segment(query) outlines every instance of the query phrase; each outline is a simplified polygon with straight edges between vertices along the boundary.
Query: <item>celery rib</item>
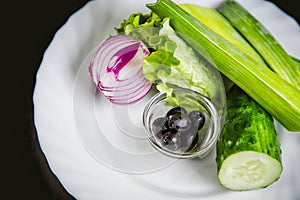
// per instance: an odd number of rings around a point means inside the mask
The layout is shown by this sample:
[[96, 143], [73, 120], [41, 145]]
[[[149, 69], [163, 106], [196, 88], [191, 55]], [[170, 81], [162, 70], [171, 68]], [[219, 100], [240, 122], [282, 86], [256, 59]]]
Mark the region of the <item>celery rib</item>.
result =
[[300, 71], [297, 65], [291, 57], [287, 53], [281, 45], [265, 27], [251, 14], [238, 3], [233, 0], [226, 0], [218, 10], [224, 17], [228, 19], [231, 23], [249, 42], [259, 53], [264, 59], [271, 69], [284, 79], [292, 84], [300, 90]]
[[262, 58], [257, 52], [248, 42], [231, 24], [228, 20], [215, 9], [213, 8], [204, 7], [199, 5], [193, 4], [180, 4], [179, 6], [198, 20], [213, 31], [220, 35], [221, 36], [246, 53], [258, 62], [263, 66], [267, 66], [265, 62]]

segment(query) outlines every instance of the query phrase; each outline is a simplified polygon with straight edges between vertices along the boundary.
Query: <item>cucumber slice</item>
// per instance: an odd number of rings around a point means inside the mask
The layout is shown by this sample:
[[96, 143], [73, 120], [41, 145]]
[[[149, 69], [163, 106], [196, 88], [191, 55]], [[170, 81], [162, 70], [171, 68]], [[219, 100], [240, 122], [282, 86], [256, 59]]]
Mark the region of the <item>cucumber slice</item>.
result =
[[251, 190], [259, 188], [263, 188], [269, 185], [279, 179], [282, 169], [281, 163], [277, 160], [266, 154], [252, 151], [244, 151], [232, 155], [228, 157], [224, 160], [220, 170], [218, 176], [220, 182], [223, 186], [232, 190]]
[[282, 171], [280, 142], [277, 135], [272, 117], [261, 107], [238, 87], [234, 85], [227, 95], [227, 112], [224, 127], [218, 139], [217, 146], [217, 155], [216, 160], [218, 168], [218, 178], [221, 184], [228, 189], [241, 191], [244, 190], [252, 190], [267, 187], [279, 179]]

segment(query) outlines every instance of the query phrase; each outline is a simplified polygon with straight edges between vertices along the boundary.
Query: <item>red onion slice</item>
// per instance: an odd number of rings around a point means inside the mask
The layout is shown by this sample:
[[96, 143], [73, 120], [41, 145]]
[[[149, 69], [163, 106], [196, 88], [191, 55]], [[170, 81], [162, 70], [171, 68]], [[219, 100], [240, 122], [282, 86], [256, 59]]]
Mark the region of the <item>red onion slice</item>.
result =
[[147, 79], [143, 79], [141, 83], [140, 81], [139, 84], [132, 85], [132, 87], [127, 89], [121, 90], [113, 90], [109, 91], [105, 90], [102, 91], [105, 96], [109, 98], [121, 98], [125, 97], [130, 94], [134, 92], [138, 89], [143, 87], [147, 85], [149, 81]]
[[119, 84], [114, 84], [113, 87], [105, 87], [101, 85], [99, 85], [99, 90], [100, 90], [104, 92], [120, 92], [133, 89], [138, 86], [139, 86], [148, 82], [148, 80], [140, 77], [132, 77], [132, 80], [125, 81], [129, 83]]
[[[149, 91], [151, 88], [152, 84], [149, 82], [145, 85], [144, 85], [140, 88], [134, 92], [127, 95], [127, 97], [120, 98], [109, 98], [109, 99], [112, 103], [121, 104], [128, 104], [133, 103], [141, 99], [146, 95], [147, 95]], [[147, 91], [145, 94], [144, 91]]]
[[102, 81], [100, 81], [98, 82], [98, 86], [100, 89], [101, 90], [113, 90], [117, 88], [122, 90], [122, 89], [131, 85], [144, 78], [145, 78], [143, 74], [142, 69], [140, 69], [137, 73], [133, 75], [129, 78], [125, 80], [122, 80], [116, 81], [113, 74], [111, 73], [106, 73], [111, 75], [106, 75], [102, 77]]
[[89, 72], [92, 79], [102, 93], [113, 103], [126, 104], [135, 102], [147, 94], [152, 84], [144, 77], [142, 69], [143, 59], [150, 54], [149, 50], [146, 47], [140, 40], [136, 40], [129, 36], [121, 35], [112, 36], [105, 40], [100, 46], [93, 57], [89, 67]]
[[126, 46], [128, 42], [123, 40], [127, 40], [128, 36], [121, 35], [119, 36], [113, 36], [104, 41], [100, 46], [96, 52], [91, 62], [89, 69], [90, 74], [92, 77], [93, 81], [97, 84], [98, 80], [98, 76], [99, 78], [101, 74], [101, 70], [104, 68], [101, 64], [107, 63], [110, 58], [109, 54], [116, 48], [119, 47], [119, 48], [126, 47]]

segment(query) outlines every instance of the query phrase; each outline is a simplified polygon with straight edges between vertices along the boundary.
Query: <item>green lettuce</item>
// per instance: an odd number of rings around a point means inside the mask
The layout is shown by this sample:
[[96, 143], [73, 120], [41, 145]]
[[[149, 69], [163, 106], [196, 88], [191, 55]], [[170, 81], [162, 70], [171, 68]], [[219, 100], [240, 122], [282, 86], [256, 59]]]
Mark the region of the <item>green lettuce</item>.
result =
[[123, 20], [123, 21], [120, 25], [120, 27], [115, 27], [116, 34], [123, 34], [128, 35], [136, 29], [141, 28], [158, 27], [162, 27], [163, 20], [157, 15], [154, 13], [145, 14], [138, 12], [140, 13], [135, 13], [130, 15], [128, 19]]
[[134, 13], [136, 14], [131, 14], [128, 19], [123, 20], [123, 21], [118, 28], [115, 28], [116, 34], [122, 34], [129, 35], [135, 39], [141, 40], [151, 51], [155, 51], [160, 47], [158, 46], [162, 46], [162, 42], [165, 42], [163, 38], [159, 37], [159, 31], [162, 26], [163, 22], [163, 20], [154, 13], [146, 14], [138, 13]]
[[179, 87], [191, 89], [200, 93], [209, 98], [213, 98], [217, 95], [216, 90], [217, 85], [211, 70], [208, 66], [208, 63], [204, 62], [196, 52], [189, 46], [185, 42], [169, 25], [169, 19], [164, 19], [163, 26], [159, 31], [159, 37], [167, 38], [169, 44], [173, 44], [173, 48], [166, 48], [166, 41], [163, 46], [144, 59], [143, 68], [143, 73], [148, 80], [156, 84], [156, 88], [162, 93], [166, 93], [167, 97], [170, 102], [176, 102], [172, 95], [172, 88]]

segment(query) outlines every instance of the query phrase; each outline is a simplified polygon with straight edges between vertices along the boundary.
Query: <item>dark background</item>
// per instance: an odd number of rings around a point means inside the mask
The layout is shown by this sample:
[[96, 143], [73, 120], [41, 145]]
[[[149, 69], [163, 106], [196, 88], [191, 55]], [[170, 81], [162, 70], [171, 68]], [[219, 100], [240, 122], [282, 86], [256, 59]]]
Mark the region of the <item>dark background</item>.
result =
[[[0, 199], [29, 199], [33, 200], [37, 199], [41, 200], [54, 199], [71, 199], [71, 196], [66, 193], [63, 188], [49, 169], [47, 163], [40, 150], [38, 145], [33, 122], [32, 109], [32, 97], [35, 81], [35, 75], [41, 62], [43, 54], [53, 38], [56, 31], [65, 23], [68, 18], [88, 1], [80, 0], [31, 0], [21, 1], [3, 1], [1, 5], [1, 56], [1, 73], [1, 90], [2, 118], [1, 145], [1, 167], [2, 175], [0, 179], [2, 183]], [[300, 17], [299, 7], [296, 0], [273, 0], [280, 8], [300, 22]]]

